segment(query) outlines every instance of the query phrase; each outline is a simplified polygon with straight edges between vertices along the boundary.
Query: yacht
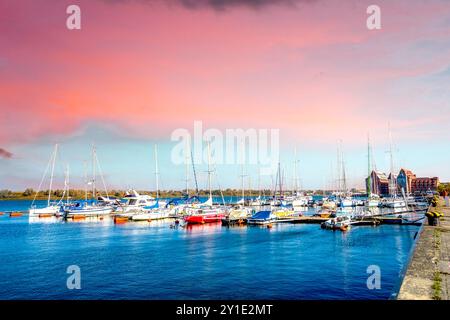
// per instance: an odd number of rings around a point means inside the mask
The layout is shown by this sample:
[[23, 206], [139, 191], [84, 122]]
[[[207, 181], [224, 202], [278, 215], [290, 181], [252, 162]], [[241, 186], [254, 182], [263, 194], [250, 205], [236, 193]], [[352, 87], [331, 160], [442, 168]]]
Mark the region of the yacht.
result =
[[156, 199], [149, 195], [143, 195], [139, 194], [136, 190], [129, 190], [125, 196], [122, 200], [126, 202], [122, 205], [119, 205], [116, 212], [125, 214], [130, 213], [135, 213], [143, 211], [144, 207], [152, 206], [156, 204]]

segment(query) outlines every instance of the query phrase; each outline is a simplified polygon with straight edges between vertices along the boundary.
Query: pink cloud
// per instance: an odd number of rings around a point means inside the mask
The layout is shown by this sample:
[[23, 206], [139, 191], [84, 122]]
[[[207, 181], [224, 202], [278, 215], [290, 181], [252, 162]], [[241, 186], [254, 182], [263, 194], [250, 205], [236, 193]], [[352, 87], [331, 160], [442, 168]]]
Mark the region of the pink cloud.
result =
[[[367, 1], [353, 3], [332, 0], [312, 2], [301, 6], [271, 6], [253, 10], [251, 6], [235, 6], [224, 10], [191, 10], [181, 6], [149, 5], [134, 1], [111, 4], [104, 1], [78, 1], [82, 11], [82, 31], [65, 30], [65, 8], [71, 1], [49, 1], [44, 4], [33, 1], [5, 1], [0, 6], [0, 39], [3, 46], [0, 58], [0, 107], [4, 116], [0, 118], [0, 143], [18, 143], [53, 134], [69, 135], [88, 122], [102, 122], [115, 125], [128, 134], [166, 138], [174, 128], [192, 126], [193, 120], [204, 120], [206, 127], [251, 127], [282, 128], [285, 135], [294, 139], [325, 143], [332, 136], [350, 140], [369, 131], [384, 131], [392, 109], [400, 108], [419, 118], [423, 105], [416, 102], [417, 92], [399, 94], [390, 88], [400, 79], [411, 78], [432, 72], [449, 63], [447, 50], [435, 51], [432, 58], [426, 55], [430, 52], [407, 51], [419, 41], [425, 39], [439, 43], [448, 38], [450, 31], [437, 23], [450, 13], [450, 8], [441, 1], [400, 1], [380, 1], [383, 14], [383, 29], [379, 32], [369, 32], [365, 27]], [[407, 122], [410, 129], [420, 126], [418, 119], [401, 119], [400, 126]]]

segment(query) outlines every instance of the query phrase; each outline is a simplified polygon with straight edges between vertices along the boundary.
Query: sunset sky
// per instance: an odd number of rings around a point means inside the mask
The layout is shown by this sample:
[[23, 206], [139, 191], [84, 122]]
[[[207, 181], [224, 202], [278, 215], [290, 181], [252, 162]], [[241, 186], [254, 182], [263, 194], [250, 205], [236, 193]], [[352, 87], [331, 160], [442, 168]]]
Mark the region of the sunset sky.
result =
[[[69, 163], [73, 187], [82, 187], [83, 161], [89, 159], [91, 143], [95, 143], [107, 184], [111, 188], [154, 189], [153, 144], [158, 143], [162, 188], [183, 188], [184, 166], [171, 163], [170, 153], [175, 143], [170, 140], [171, 133], [178, 128], [193, 130], [194, 120], [202, 121], [204, 128], [231, 129], [235, 128], [280, 129], [280, 159], [287, 176], [287, 185], [292, 184], [294, 148], [298, 150], [300, 178], [304, 188], [328, 188], [333, 178], [331, 163], [336, 160], [337, 143], [341, 139], [350, 186], [362, 187], [367, 169], [367, 134], [370, 133], [377, 169], [389, 171], [388, 147], [388, 122], [392, 127], [396, 168], [406, 167], [420, 176], [439, 176], [442, 181], [450, 181], [450, 2], [446, 0], [348, 0], [258, 0], [167, 0], [68, 0], [0, 0], [0, 189], [20, 190], [29, 187], [37, 188], [55, 143], [61, 144], [55, 184], [61, 186], [62, 167]], [[240, 187], [238, 165], [218, 165], [218, 180], [222, 187]], [[81, 30], [67, 30], [66, 7], [76, 3], [81, 9]], [[377, 4], [381, 9], [382, 30], [367, 30], [367, 6]], [[257, 187], [257, 166], [247, 166], [251, 185]], [[200, 187], [206, 187], [205, 164], [197, 167]], [[270, 177], [263, 177], [262, 185], [270, 187]]]

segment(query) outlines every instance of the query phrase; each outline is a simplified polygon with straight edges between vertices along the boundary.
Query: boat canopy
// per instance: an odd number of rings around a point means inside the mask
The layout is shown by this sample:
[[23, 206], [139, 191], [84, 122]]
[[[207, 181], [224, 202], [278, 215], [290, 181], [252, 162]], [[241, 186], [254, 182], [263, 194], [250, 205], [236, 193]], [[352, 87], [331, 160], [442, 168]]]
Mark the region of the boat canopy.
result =
[[145, 209], [155, 209], [159, 208], [159, 199], [157, 199], [155, 203], [153, 205], [147, 206], [142, 207]]
[[260, 212], [256, 212], [252, 217], [252, 219], [260, 219], [262, 220], [269, 219], [272, 213], [271, 211], [258, 211]]
[[173, 205], [177, 206], [175, 205], [186, 204], [191, 203], [200, 202], [199, 197], [194, 195], [195, 196], [187, 197], [188, 196], [181, 198], [175, 198], [169, 201], [166, 205], [166, 207]]

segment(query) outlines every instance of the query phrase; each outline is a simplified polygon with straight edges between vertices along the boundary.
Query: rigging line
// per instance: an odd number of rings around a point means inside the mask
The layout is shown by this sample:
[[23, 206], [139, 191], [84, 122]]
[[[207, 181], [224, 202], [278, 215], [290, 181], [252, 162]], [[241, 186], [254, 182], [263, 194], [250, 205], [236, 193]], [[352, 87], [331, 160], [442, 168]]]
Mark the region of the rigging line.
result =
[[199, 196], [199, 192], [198, 185], [197, 177], [195, 167], [193, 156], [192, 148], [190, 148], [191, 161], [192, 165], [194, 178], [195, 182], [196, 191], [196, 195]]
[[55, 147], [53, 154], [53, 158], [50, 181], [49, 187], [48, 204], [47, 204], [49, 207], [50, 203], [51, 193], [53, 184], [54, 172], [55, 165], [57, 153], [58, 148], [58, 144], [56, 144]]
[[37, 192], [36, 192], [32, 202], [31, 206], [33, 206], [38, 194], [41, 190], [42, 185], [45, 178], [49, 169], [51, 162], [52, 162], [53, 154], [52, 155], [49, 160], [47, 164], [47, 166], [42, 177], [39, 185], [38, 188]]
[[221, 186], [219, 182], [218, 176], [215, 164], [213, 164], [213, 171], [217, 182], [217, 186], [218, 185], [222, 200], [223, 205], [225, 205], [225, 202], [223, 192]]
[[107, 190], [105, 181], [103, 176], [103, 172], [100, 165], [97, 155], [95, 153], [95, 158], [100, 175], [105, 192], [108, 199], [109, 199], [108, 191]]
[[58, 201], [57, 206], [60, 206], [63, 201], [66, 194], [67, 194], [67, 199], [69, 199], [70, 189], [69, 191], [70, 186], [69, 175], [69, 165], [67, 164], [66, 166], [64, 182], [64, 186], [63, 193], [60, 200]]

